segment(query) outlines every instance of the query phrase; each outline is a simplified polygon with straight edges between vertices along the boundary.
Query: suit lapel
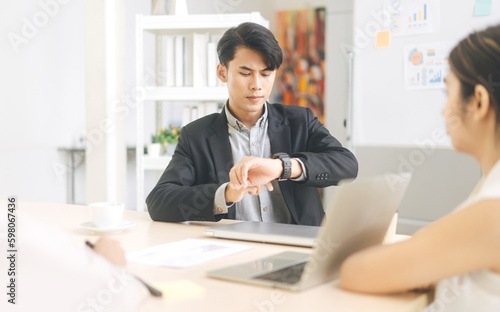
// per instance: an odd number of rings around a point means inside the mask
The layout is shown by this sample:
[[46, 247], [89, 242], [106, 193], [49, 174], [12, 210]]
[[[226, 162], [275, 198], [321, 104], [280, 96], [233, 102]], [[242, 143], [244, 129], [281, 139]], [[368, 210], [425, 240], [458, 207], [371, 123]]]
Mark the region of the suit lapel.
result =
[[224, 111], [222, 111], [212, 126], [213, 134], [208, 137], [208, 139], [217, 174], [217, 178], [220, 183], [224, 183], [229, 181], [229, 171], [233, 165], [233, 160], [231, 147], [229, 141], [229, 136], [227, 127], [227, 119], [225, 115]]
[[[271, 153], [274, 154], [279, 152], [283, 152], [291, 155], [292, 151], [291, 136], [291, 131], [289, 123], [283, 112], [278, 110], [274, 105], [268, 103], [269, 119], [269, 135], [271, 146]], [[278, 182], [283, 196], [291, 214], [293, 220], [297, 223], [298, 218], [296, 212], [293, 197], [293, 182], [287, 181], [283, 182]]]
[[271, 153], [274, 154], [279, 152], [290, 153], [291, 151], [291, 140], [290, 129], [288, 123], [288, 121], [284, 118], [283, 114], [273, 107], [270, 103], [268, 106], [269, 130], [269, 134], [271, 146]]

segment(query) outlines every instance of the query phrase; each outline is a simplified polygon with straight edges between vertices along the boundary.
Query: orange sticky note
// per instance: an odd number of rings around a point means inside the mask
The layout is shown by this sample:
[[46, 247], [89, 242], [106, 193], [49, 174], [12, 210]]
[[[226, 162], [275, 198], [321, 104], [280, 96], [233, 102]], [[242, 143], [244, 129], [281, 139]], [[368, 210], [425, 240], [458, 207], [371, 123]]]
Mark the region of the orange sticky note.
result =
[[390, 45], [390, 31], [388, 30], [383, 30], [385, 31], [380, 31], [376, 33], [376, 40], [375, 47], [378, 48], [382, 48], [389, 47]]

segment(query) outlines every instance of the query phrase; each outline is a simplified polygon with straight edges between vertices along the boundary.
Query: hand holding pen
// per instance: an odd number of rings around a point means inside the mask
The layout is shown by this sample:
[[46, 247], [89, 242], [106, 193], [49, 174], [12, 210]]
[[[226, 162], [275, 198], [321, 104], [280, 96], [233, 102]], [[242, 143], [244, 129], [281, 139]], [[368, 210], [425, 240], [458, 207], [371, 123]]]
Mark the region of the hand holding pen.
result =
[[[126, 263], [125, 253], [118, 242], [108, 238], [105, 236], [100, 239], [96, 245], [95, 245], [88, 241], [86, 241], [86, 245], [91, 248], [105, 257], [111, 262], [116, 265], [125, 267]], [[148, 290], [152, 296], [158, 297], [162, 297], [162, 292], [148, 284], [138, 277], [134, 275], [131, 275], [136, 279], [144, 285]]]

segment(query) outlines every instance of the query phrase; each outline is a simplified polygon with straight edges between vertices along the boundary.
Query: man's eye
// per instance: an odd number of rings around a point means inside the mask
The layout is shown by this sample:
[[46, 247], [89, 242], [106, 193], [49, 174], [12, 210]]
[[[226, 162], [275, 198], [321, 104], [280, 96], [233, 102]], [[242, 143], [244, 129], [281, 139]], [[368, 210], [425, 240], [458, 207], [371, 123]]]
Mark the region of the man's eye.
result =
[[251, 74], [247, 73], [244, 73], [240, 72], [241, 75], [245, 76], [249, 76]]

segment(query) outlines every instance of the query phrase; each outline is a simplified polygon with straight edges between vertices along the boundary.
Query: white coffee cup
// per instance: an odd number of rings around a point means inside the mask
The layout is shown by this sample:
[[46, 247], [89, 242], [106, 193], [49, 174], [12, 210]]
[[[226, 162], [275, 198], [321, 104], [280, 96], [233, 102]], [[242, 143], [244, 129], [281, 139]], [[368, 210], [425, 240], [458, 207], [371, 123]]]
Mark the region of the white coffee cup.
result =
[[98, 202], [89, 204], [89, 208], [92, 222], [96, 228], [114, 228], [119, 225], [123, 215], [124, 209], [124, 203], [108, 202]]

